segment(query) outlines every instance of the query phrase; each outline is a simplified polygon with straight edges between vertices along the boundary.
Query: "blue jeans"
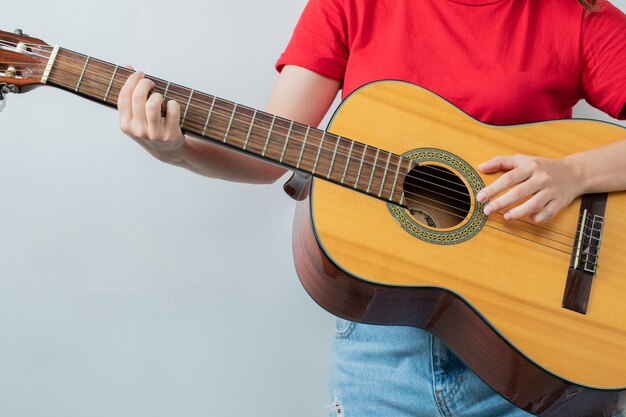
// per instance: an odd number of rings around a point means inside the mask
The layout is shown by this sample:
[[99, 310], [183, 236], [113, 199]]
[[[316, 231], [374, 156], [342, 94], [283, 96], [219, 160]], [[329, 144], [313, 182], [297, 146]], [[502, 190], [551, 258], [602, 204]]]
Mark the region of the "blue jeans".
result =
[[338, 319], [334, 344], [330, 392], [333, 404], [331, 416], [350, 417], [433, 417], [441, 416], [474, 417], [527, 417], [531, 415], [514, 406], [487, 386], [436, 338], [423, 330], [407, 327], [395, 327], [364, 325]]

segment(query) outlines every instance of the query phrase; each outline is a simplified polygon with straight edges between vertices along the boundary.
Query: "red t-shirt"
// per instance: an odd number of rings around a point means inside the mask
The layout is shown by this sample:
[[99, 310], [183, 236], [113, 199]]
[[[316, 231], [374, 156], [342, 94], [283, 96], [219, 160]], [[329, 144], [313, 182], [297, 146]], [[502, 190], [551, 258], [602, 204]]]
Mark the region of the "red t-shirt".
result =
[[571, 117], [573, 106], [582, 98], [615, 118], [626, 119], [626, 15], [610, 3], [604, 3], [601, 11], [589, 13], [575, 0], [310, 0], [299, 21], [289, 44], [277, 63], [277, 70], [288, 64], [298, 65], [343, 82], [343, 97], [366, 83], [383, 79], [400, 79], [420, 85], [440, 95], [477, 119], [494, 124], [511, 124]]

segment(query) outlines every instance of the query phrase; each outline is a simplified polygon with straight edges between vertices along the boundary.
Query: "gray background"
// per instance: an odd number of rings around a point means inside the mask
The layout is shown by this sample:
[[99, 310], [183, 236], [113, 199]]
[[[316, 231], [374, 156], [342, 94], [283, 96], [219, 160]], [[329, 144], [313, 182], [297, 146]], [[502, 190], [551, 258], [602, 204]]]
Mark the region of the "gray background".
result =
[[[291, 226], [294, 203], [282, 192], [281, 185], [252, 186], [209, 180], [154, 160], [119, 131], [116, 112], [47, 87], [25, 95], [11, 96], [0, 122], [0, 417], [221, 415], [228, 416], [323, 416], [329, 400], [326, 391], [334, 320], [310, 300], [296, 279], [291, 256]], [[305, 0], [157, 1], [110, 1], [60, 0], [51, 3], [39, 1], [3, 2], [1, 29], [23, 28], [30, 35], [119, 64], [131, 64], [154, 75], [251, 106], [262, 108], [276, 77], [272, 65], [286, 44]], [[601, 117], [584, 105], [577, 109], [577, 116]], [[626, 11], [626, 0], [614, 1]]]

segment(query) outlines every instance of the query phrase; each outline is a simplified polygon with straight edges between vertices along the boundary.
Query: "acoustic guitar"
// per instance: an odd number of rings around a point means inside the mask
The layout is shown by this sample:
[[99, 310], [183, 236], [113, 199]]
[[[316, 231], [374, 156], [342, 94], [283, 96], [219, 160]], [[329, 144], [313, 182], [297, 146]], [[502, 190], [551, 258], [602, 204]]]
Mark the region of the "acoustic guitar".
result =
[[[588, 120], [560, 120], [504, 127], [482, 124], [428, 90], [404, 82], [383, 81], [365, 85], [347, 98], [334, 116], [326, 132], [150, 76], [158, 92], [182, 105], [181, 127], [184, 132], [278, 164], [296, 172], [284, 189], [298, 201], [293, 234], [295, 265], [305, 289], [324, 309], [347, 319], [372, 324], [417, 326], [434, 334], [503, 397], [528, 412], [542, 416], [595, 417], [611, 415], [626, 392], [626, 254], [621, 244], [626, 244], [626, 192], [583, 195], [545, 224], [538, 225], [525, 220], [505, 221], [500, 213], [487, 218], [475, 195], [495, 177], [479, 173], [474, 166], [495, 156], [522, 153], [556, 158], [626, 138], [626, 129], [616, 125]], [[19, 93], [39, 85], [50, 85], [114, 108], [120, 91], [131, 70], [22, 35], [0, 32], [0, 93]]]

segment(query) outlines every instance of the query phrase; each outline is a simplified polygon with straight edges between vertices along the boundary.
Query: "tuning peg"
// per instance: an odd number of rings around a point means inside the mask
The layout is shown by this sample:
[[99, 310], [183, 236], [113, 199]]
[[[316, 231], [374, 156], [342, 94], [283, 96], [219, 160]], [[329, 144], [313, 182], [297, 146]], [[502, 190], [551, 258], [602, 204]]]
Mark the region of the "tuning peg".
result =
[[0, 83], [0, 112], [3, 110], [6, 105], [6, 94], [13, 93], [18, 93], [19, 91], [16, 85], [3, 83]]
[[16, 28], [18, 29], [16, 29], [12, 32], [17, 35], [24, 36], [29, 36], [24, 34], [22, 29]]

